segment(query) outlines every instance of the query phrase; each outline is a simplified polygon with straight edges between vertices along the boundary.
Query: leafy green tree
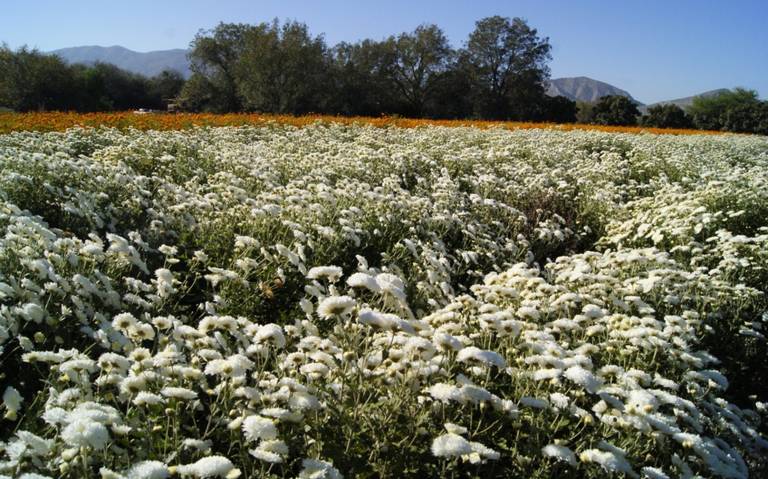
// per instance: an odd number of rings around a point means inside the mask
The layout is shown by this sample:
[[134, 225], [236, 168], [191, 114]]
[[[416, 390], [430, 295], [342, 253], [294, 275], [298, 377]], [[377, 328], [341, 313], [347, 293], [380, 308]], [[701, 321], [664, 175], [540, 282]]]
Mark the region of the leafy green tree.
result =
[[427, 102], [425, 106], [425, 115], [434, 118], [459, 119], [471, 117], [474, 110], [472, 99], [472, 82], [469, 74], [460, 59], [447, 70], [437, 75], [433, 79], [430, 93], [427, 98]]
[[756, 102], [743, 103], [735, 105], [727, 109], [722, 116], [723, 122], [723, 129], [728, 131], [760, 134], [764, 135], [768, 135], [768, 101], [754, 101]]
[[327, 90], [330, 86], [328, 74], [329, 66], [329, 58], [324, 40], [321, 36], [313, 37], [304, 23], [288, 22], [280, 26], [276, 20], [271, 25], [264, 23], [248, 30], [245, 36], [243, 52], [238, 60], [236, 74], [239, 92], [247, 109], [266, 112], [285, 113], [302, 113], [324, 111], [327, 99]]
[[436, 79], [449, 68], [454, 53], [443, 31], [435, 25], [420, 25], [412, 33], [403, 33], [396, 37], [390, 37], [384, 44], [384, 68], [388, 79], [392, 82], [401, 102], [405, 106], [404, 113], [411, 116], [423, 116], [425, 112], [425, 105], [436, 87]]
[[576, 121], [579, 123], [590, 124], [594, 122], [594, 111], [595, 103], [591, 102], [581, 101], [576, 101]]
[[4, 45], [0, 50], [0, 104], [14, 110], [21, 111], [44, 110], [70, 110], [75, 108], [73, 98], [76, 87], [72, 73], [69, 67], [57, 56], [43, 54], [36, 50], [23, 47], [13, 51]]
[[675, 104], [663, 104], [649, 107], [646, 115], [641, 118], [642, 125], [645, 126], [660, 128], [690, 128], [694, 125], [690, 116], [686, 114], [684, 110]]
[[[245, 38], [247, 33], [255, 27], [245, 24], [229, 24], [221, 23], [212, 30], [201, 30], [195, 37], [190, 46], [189, 60], [194, 79], [193, 89], [184, 89], [181, 94], [183, 103], [198, 105], [200, 109], [217, 112], [238, 111], [243, 109], [243, 102], [239, 93], [237, 73], [238, 63], [245, 47]], [[205, 95], [201, 95], [200, 86], [205, 85], [208, 91]]]
[[600, 98], [593, 108], [593, 122], [602, 125], [608, 125], [629, 126], [637, 124], [637, 118], [640, 114], [636, 104], [626, 97], [619, 95], [608, 95]]
[[185, 81], [183, 77], [179, 72], [172, 70], [164, 70], [159, 74], [149, 79], [149, 89], [148, 93], [151, 103], [151, 107], [157, 109], [164, 109], [170, 101], [174, 100], [180, 93], [184, 85]]
[[697, 128], [709, 130], [724, 130], [738, 132], [759, 132], [765, 102], [759, 101], [756, 91], [740, 88], [729, 91], [725, 91], [713, 96], [695, 98], [688, 110]]
[[572, 123], [576, 122], [577, 109], [576, 102], [560, 95], [552, 97], [545, 95], [542, 99], [541, 105], [542, 111], [536, 120], [558, 123]]
[[497, 16], [480, 19], [476, 24], [475, 30], [470, 34], [465, 51], [472, 78], [476, 113], [479, 117], [498, 119], [523, 119], [543, 97], [544, 91], [543, 83], [549, 76], [547, 62], [550, 58], [551, 47], [547, 38], [540, 38], [536, 29], [532, 28], [523, 20], [519, 18], [511, 19]]
[[391, 51], [385, 43], [367, 39], [354, 44], [343, 42], [335, 46], [331, 51], [331, 66], [329, 74], [331, 85], [329, 111], [340, 114], [375, 116], [384, 113], [398, 112], [397, 103], [397, 96], [387, 76], [387, 65], [391, 60]]

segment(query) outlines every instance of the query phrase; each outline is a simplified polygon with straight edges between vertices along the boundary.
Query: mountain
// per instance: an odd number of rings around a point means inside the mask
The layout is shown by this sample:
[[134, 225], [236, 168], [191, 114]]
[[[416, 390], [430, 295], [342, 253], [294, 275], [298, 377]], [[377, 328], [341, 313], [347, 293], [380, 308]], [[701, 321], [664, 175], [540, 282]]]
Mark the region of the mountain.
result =
[[49, 52], [59, 56], [66, 62], [72, 64], [77, 63], [92, 64], [96, 62], [111, 63], [122, 69], [148, 76], [154, 76], [165, 70], [176, 70], [187, 79], [191, 74], [187, 57], [188, 50], [181, 49], [163, 50], [144, 52], [136, 52], [120, 46], [103, 47], [97, 46], [81, 46], [56, 50]]
[[648, 107], [669, 104], [673, 104], [678, 106], [684, 109], [692, 105], [694, 99], [698, 97], [708, 97], [715, 96], [721, 93], [730, 91], [727, 89], [722, 88], [704, 92], [697, 95], [681, 98], [653, 103], [648, 105]]
[[560, 95], [576, 101], [595, 102], [602, 96], [611, 95], [617, 95], [624, 96], [630, 99], [638, 105], [644, 105], [635, 99], [626, 91], [606, 83], [586, 77], [567, 77], [563, 78], [552, 79], [548, 81], [546, 93], [550, 96], [555, 96]]

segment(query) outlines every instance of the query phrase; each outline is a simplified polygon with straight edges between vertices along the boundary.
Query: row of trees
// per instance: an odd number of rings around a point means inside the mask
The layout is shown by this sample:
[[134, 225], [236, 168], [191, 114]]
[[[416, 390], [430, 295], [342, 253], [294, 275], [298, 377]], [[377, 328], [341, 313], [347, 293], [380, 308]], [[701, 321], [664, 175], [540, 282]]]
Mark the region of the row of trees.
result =
[[178, 96], [184, 83], [183, 77], [177, 72], [167, 71], [150, 78], [128, 72], [110, 64], [98, 63], [89, 67], [81, 64], [69, 65], [56, 56], [43, 54], [23, 47], [15, 51], [3, 45], [0, 50], [0, 106], [17, 111], [47, 110], [76, 111], [82, 112], [124, 110], [139, 108], [165, 108], [165, 100]]
[[739, 88], [720, 92], [716, 95], [696, 97], [686, 109], [674, 104], [662, 104], [649, 107], [646, 113], [641, 115], [637, 105], [624, 96], [604, 96], [595, 103], [578, 102], [576, 118], [578, 122], [606, 125], [638, 125], [661, 128], [690, 128], [747, 133], [768, 134], [768, 101], [761, 101], [755, 91]]
[[441, 29], [435, 25], [421, 25], [413, 31], [377, 41], [368, 39], [355, 43], [341, 43], [329, 48], [321, 36], [312, 36], [304, 23], [220, 24], [212, 30], [200, 32], [192, 42], [190, 56], [193, 74], [182, 90], [180, 102], [184, 109], [216, 112], [251, 111], [300, 114], [311, 112], [372, 116], [392, 114], [415, 117], [509, 119], [522, 120], [575, 121], [575, 103], [567, 99], [546, 97], [544, 83], [549, 76], [550, 44], [523, 20], [494, 16], [478, 21], [464, 48], [454, 49]]
[[453, 49], [443, 31], [435, 25], [421, 25], [414, 30], [377, 41], [368, 39], [354, 43], [343, 42], [329, 48], [322, 36], [313, 36], [305, 24], [298, 22], [248, 24], [220, 23], [215, 29], [199, 31], [190, 45], [191, 77], [185, 81], [178, 72], [165, 72], [150, 79], [107, 64], [68, 65], [58, 57], [23, 48], [14, 51], [3, 45], [0, 50], [0, 106], [18, 111], [49, 110], [102, 111], [142, 108], [164, 109], [170, 99], [184, 110], [212, 112], [318, 113], [368, 116], [391, 115], [434, 118], [465, 118], [590, 123], [608, 125], [640, 125], [665, 128], [696, 128], [768, 134], [768, 102], [759, 100], [755, 91], [739, 89], [708, 97], [697, 97], [687, 111], [670, 104], [650, 107], [644, 116], [626, 96], [607, 96], [594, 103], [574, 102], [562, 96], [552, 97], [545, 94], [551, 45], [522, 19], [493, 16], [477, 21], [463, 48]]

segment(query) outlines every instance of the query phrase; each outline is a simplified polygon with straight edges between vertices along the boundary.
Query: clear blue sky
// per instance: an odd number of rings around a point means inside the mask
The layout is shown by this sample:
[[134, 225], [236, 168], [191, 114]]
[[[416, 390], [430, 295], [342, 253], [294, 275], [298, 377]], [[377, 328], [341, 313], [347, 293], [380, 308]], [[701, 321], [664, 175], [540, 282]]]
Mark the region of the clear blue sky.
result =
[[380, 39], [388, 35], [412, 30], [421, 23], [435, 23], [443, 29], [455, 47], [462, 46], [477, 19], [492, 15], [524, 18], [544, 36], [548, 36], [553, 47], [552, 76], [588, 76], [625, 89], [645, 103], [685, 96], [716, 88], [742, 86], [757, 90], [763, 99], [768, 97], [768, 0], [649, 0], [645, 1], [541, 0], [471, 0], [467, 1], [433, 0], [324, 1], [320, 0], [131, 0], [127, 1], [59, 0], [3, 0], [0, 4], [0, 39], [14, 48], [25, 44], [45, 51], [65, 47], [87, 45], [120, 45], [139, 51], [187, 47], [198, 29], [214, 27], [219, 21], [257, 23], [275, 18], [299, 20], [306, 23], [314, 34], [323, 34], [329, 44], [366, 38]]

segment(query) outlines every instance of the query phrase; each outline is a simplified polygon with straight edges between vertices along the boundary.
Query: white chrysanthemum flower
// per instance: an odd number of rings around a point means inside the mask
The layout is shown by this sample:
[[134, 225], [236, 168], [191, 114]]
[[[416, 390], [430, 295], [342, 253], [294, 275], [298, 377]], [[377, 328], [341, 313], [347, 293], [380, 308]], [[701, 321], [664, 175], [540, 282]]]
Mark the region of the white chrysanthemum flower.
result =
[[644, 467], [641, 469], [642, 477], [649, 479], [671, 479], [662, 469], [653, 467]]
[[571, 366], [565, 371], [564, 376], [573, 382], [585, 388], [589, 393], [596, 393], [599, 388], [602, 384], [601, 380], [591, 372], [580, 366]]
[[45, 439], [30, 432], [25, 430], [21, 430], [16, 433], [17, 437], [29, 447], [35, 455], [44, 456], [48, 454], [53, 446], [54, 441], [50, 439]]
[[539, 311], [535, 307], [529, 306], [521, 306], [517, 311], [517, 316], [524, 320], [528, 319], [534, 321], [539, 319], [540, 315]]
[[194, 463], [186, 465], [181, 465], [176, 468], [177, 473], [183, 476], [185, 475], [197, 478], [214, 478], [216, 477], [228, 479], [236, 479], [241, 475], [241, 471], [235, 468], [232, 462], [228, 459], [222, 456], [209, 456], [201, 459]]
[[356, 306], [356, 301], [350, 297], [345, 295], [343, 296], [330, 296], [323, 299], [318, 306], [317, 312], [320, 317], [327, 319], [335, 316], [339, 316], [347, 314]]
[[458, 434], [448, 433], [437, 437], [433, 441], [431, 447], [432, 454], [436, 457], [458, 457], [468, 455], [473, 452], [470, 442]]
[[501, 369], [506, 368], [506, 362], [502, 356], [495, 352], [491, 351], [483, 350], [473, 346], [469, 346], [460, 350], [457, 356], [457, 361], [462, 362], [468, 362], [473, 360], [481, 363], [487, 366], [495, 366]]
[[167, 465], [159, 461], [154, 461], [151, 460], [147, 461], [142, 461], [135, 464], [128, 469], [125, 474], [127, 479], [165, 479], [169, 477], [170, 473]]
[[395, 314], [378, 312], [368, 309], [362, 309], [357, 316], [360, 323], [368, 325], [380, 330], [393, 331], [401, 330], [415, 335], [415, 331], [412, 325]]
[[558, 461], [566, 462], [570, 465], [575, 467], [577, 464], [577, 459], [575, 455], [572, 450], [567, 447], [559, 445], [554, 444], [550, 444], [541, 449], [544, 456], [552, 458]]
[[565, 410], [569, 407], [570, 403], [570, 399], [567, 395], [557, 392], [555, 393], [551, 393], [549, 397], [551, 403], [556, 409], [561, 410]]
[[39, 305], [35, 303], [25, 303], [21, 308], [20, 313], [26, 320], [31, 321], [37, 323], [41, 323], [45, 316], [45, 310]]
[[343, 479], [342, 475], [331, 463], [316, 459], [302, 459], [302, 469], [299, 474], [298, 479]]
[[317, 397], [307, 392], [298, 391], [294, 391], [288, 401], [288, 404], [291, 409], [297, 411], [316, 410], [320, 408], [321, 406], [320, 402]]
[[20, 410], [23, 399], [22, 395], [12, 386], [8, 386], [4, 391], [2, 399], [3, 399], [3, 404], [6, 411], [5, 417], [10, 420], [15, 420], [18, 412]]
[[109, 434], [105, 426], [99, 422], [86, 419], [76, 419], [65, 427], [61, 433], [61, 437], [66, 443], [82, 447], [88, 447], [99, 450], [105, 447], [110, 439]]
[[451, 350], [456, 351], [460, 350], [464, 346], [461, 341], [457, 338], [449, 334], [442, 332], [437, 332], [432, 336], [432, 340], [436, 347], [444, 351]]
[[583, 315], [589, 318], [596, 319], [602, 318], [605, 314], [601, 307], [592, 304], [588, 304], [583, 307], [582, 312]]
[[632, 469], [626, 458], [621, 455], [611, 451], [604, 451], [596, 449], [589, 449], [582, 452], [579, 456], [580, 461], [584, 463], [594, 463], [600, 465], [607, 473], [624, 473], [632, 477], [637, 477], [637, 475]]
[[315, 279], [315, 280], [324, 278], [328, 280], [329, 282], [334, 283], [338, 281], [343, 273], [342, 268], [335, 266], [317, 266], [319, 267], [314, 267], [309, 270], [306, 276], [309, 279]]
[[362, 272], [357, 272], [349, 276], [346, 281], [347, 285], [353, 288], [363, 288], [375, 293], [381, 292], [381, 287], [375, 278], [369, 274]]
[[395, 298], [402, 303], [406, 302], [405, 286], [402, 280], [396, 275], [389, 273], [380, 273], [375, 278], [377, 283], [381, 289], [381, 291]]
[[482, 462], [489, 459], [492, 460], [498, 460], [500, 457], [500, 453], [478, 442], [471, 441], [470, 444], [472, 451], [469, 455], [468, 459], [470, 463], [476, 464]]
[[626, 409], [628, 413], [639, 414], [647, 414], [655, 411], [659, 403], [658, 399], [654, 395], [647, 391], [640, 389], [633, 389], [629, 394], [626, 403]]
[[428, 394], [438, 401], [446, 402], [453, 401], [461, 401], [463, 397], [460, 389], [456, 386], [444, 383], [438, 383], [431, 386], [427, 389]]
[[164, 396], [170, 398], [185, 400], [192, 400], [198, 398], [197, 393], [189, 389], [180, 387], [167, 387], [162, 389], [160, 393]]
[[176, 292], [174, 285], [174, 275], [168, 268], [160, 268], [155, 271], [157, 290], [157, 295], [161, 298], [167, 298]]
[[261, 442], [257, 448], [249, 451], [251, 455], [260, 460], [271, 463], [282, 463], [285, 457], [288, 455], [289, 451], [288, 447], [283, 440], [266, 440]]
[[277, 429], [274, 422], [270, 419], [257, 415], [252, 415], [247, 417], [243, 420], [242, 427], [243, 432], [249, 441], [256, 441], [260, 439], [268, 440], [277, 439]]
[[138, 320], [130, 313], [121, 313], [113, 317], [112, 327], [118, 331], [127, 332], [135, 328], [138, 324]]
[[279, 349], [285, 347], [286, 341], [282, 328], [276, 324], [271, 323], [260, 326], [255, 335], [254, 340], [258, 343], [266, 342], [268, 341], [273, 343]]
[[165, 400], [160, 396], [156, 394], [144, 391], [140, 391], [133, 400], [132, 403], [138, 406], [153, 405], [164, 404]]

